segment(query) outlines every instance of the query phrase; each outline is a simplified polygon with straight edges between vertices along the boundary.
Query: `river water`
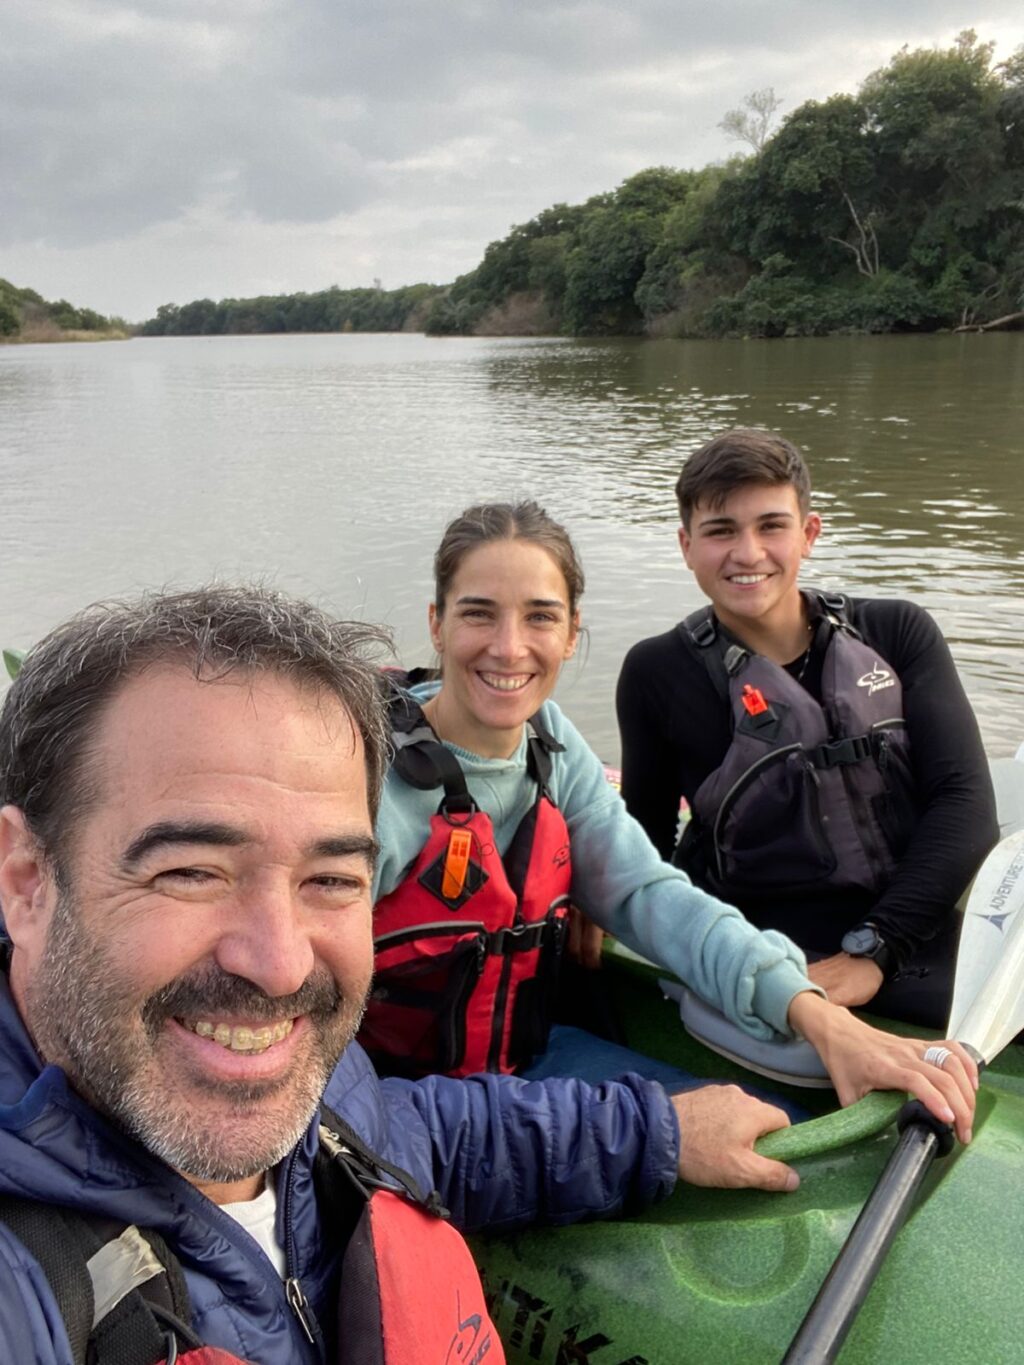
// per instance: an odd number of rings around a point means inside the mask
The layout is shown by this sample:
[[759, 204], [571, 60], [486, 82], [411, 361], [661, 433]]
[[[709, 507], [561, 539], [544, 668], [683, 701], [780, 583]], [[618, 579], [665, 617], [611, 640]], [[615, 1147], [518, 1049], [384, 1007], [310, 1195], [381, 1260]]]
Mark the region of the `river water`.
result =
[[162, 338], [117, 343], [0, 348], [0, 644], [26, 647], [56, 621], [90, 601], [147, 587], [256, 576], [347, 614], [389, 624], [405, 663], [427, 662], [431, 555], [447, 518], [473, 500], [533, 496], [569, 525], [580, 547], [589, 581], [583, 607], [590, 647], [562, 678], [559, 698], [598, 751], [613, 761], [619, 754], [612, 699], [619, 662], [634, 639], [665, 629], [701, 601], [677, 550], [673, 486], [683, 456], [715, 432], [737, 423], [778, 428], [806, 450], [825, 527], [805, 580], [860, 593], [912, 597], [934, 613], [946, 633], [993, 755], [1011, 753], [1024, 735], [1024, 479], [1021, 474], [1024, 334], [737, 342], [430, 339], [415, 335]]

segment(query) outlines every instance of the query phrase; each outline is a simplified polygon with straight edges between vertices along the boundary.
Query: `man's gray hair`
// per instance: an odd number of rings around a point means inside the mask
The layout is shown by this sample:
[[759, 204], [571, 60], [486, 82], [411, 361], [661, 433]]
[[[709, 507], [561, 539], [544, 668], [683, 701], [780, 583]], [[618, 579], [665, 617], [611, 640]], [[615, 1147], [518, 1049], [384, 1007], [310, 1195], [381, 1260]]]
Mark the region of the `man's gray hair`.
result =
[[258, 586], [229, 587], [213, 585], [186, 592], [149, 594], [132, 601], [110, 601], [94, 604], [55, 629], [28, 653], [0, 708], [0, 804], [12, 803], [22, 809], [30, 829], [59, 872], [73, 824], [96, 794], [86, 759], [102, 710], [121, 685], [151, 664], [180, 661], [199, 681], [214, 681], [232, 673], [273, 673], [305, 688], [326, 690], [343, 704], [364, 744], [370, 812], [375, 817], [390, 751], [384, 689], [375, 659], [391, 641], [386, 631], [374, 625], [335, 620], [313, 605]]

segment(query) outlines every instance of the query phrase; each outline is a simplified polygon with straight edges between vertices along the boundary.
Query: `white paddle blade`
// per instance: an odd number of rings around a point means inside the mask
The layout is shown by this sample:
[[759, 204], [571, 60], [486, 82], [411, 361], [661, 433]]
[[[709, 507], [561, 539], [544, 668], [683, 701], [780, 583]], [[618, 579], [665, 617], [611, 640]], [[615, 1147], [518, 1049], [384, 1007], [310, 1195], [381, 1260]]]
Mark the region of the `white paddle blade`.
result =
[[1024, 1025], [1024, 829], [1001, 841], [987, 857], [977, 875], [968, 898], [960, 942], [948, 1036], [971, 1044], [989, 1061]]

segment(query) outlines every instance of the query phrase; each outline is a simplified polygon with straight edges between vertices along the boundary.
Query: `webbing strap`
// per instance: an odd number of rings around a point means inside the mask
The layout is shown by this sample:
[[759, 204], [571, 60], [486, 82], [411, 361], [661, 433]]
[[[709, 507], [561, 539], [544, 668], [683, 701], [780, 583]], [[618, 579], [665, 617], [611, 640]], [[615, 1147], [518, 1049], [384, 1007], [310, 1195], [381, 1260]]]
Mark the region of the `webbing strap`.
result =
[[435, 738], [431, 736], [396, 749], [392, 762], [395, 769], [406, 782], [420, 790], [431, 790], [440, 786], [445, 790], [441, 808], [447, 813], [470, 814], [477, 808], [469, 792], [463, 771], [454, 754]]
[[0, 1216], [39, 1263], [51, 1286], [66, 1327], [74, 1365], [152, 1365], [166, 1359], [175, 1333], [189, 1348], [200, 1344], [190, 1328], [191, 1310], [181, 1266], [159, 1235], [110, 1220], [31, 1200], [7, 1196], [0, 1199]]
[[[330, 1165], [344, 1166], [348, 1176], [360, 1187], [365, 1198], [376, 1188], [388, 1188], [394, 1190], [396, 1184], [412, 1202], [445, 1219], [450, 1215], [442, 1204], [437, 1190], [424, 1194], [413, 1176], [403, 1168], [387, 1161], [372, 1151], [343, 1119], [325, 1103], [320, 1104], [320, 1147], [318, 1161], [322, 1158]], [[390, 1177], [391, 1184], [381, 1180], [381, 1174]]]
[[862, 640], [862, 635], [853, 624], [851, 618], [851, 601], [849, 597], [840, 593], [817, 592], [812, 595], [812, 600], [817, 601], [828, 624], [834, 628], [839, 628], [855, 639]]
[[[389, 705], [392, 725], [393, 767], [406, 782], [422, 791], [443, 786], [444, 794], [441, 809], [444, 814], [468, 814], [478, 809], [468, 789], [462, 768], [454, 754], [440, 742], [428, 723], [418, 702], [406, 692], [394, 687]], [[529, 718], [530, 735], [528, 739], [527, 764], [530, 775], [544, 793], [548, 794], [551, 775], [551, 753], [564, 751], [564, 746], [554, 738], [537, 714]]]
[[720, 700], [728, 703], [730, 674], [727, 670], [716, 620], [712, 608], [708, 606], [691, 613], [677, 628], [682, 640], [701, 661]]
[[12, 1196], [2, 1196], [0, 1200], [0, 1217], [39, 1264], [48, 1279], [64, 1321], [74, 1365], [85, 1365], [89, 1337], [92, 1329], [94, 1309], [92, 1280], [86, 1268], [86, 1262], [99, 1243], [99, 1238], [75, 1215], [60, 1208]]
[[119, 1236], [104, 1244], [87, 1261], [86, 1268], [92, 1283], [94, 1303], [92, 1327], [104, 1318], [134, 1289], [163, 1273], [165, 1269], [148, 1243], [135, 1226], [129, 1226]]

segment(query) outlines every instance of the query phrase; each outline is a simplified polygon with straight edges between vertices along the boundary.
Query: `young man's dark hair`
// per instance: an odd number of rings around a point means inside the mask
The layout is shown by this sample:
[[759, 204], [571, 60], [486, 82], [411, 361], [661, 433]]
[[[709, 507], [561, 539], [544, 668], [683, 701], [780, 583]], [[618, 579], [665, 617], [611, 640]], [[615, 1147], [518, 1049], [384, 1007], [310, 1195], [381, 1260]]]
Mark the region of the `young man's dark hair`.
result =
[[768, 431], [750, 428], [736, 428], [716, 436], [687, 459], [676, 483], [676, 495], [684, 528], [689, 531], [692, 512], [698, 504], [717, 510], [738, 487], [754, 484], [773, 486], [792, 484], [796, 493], [801, 514], [806, 516], [810, 506], [811, 483], [808, 468], [796, 447], [782, 436]]

